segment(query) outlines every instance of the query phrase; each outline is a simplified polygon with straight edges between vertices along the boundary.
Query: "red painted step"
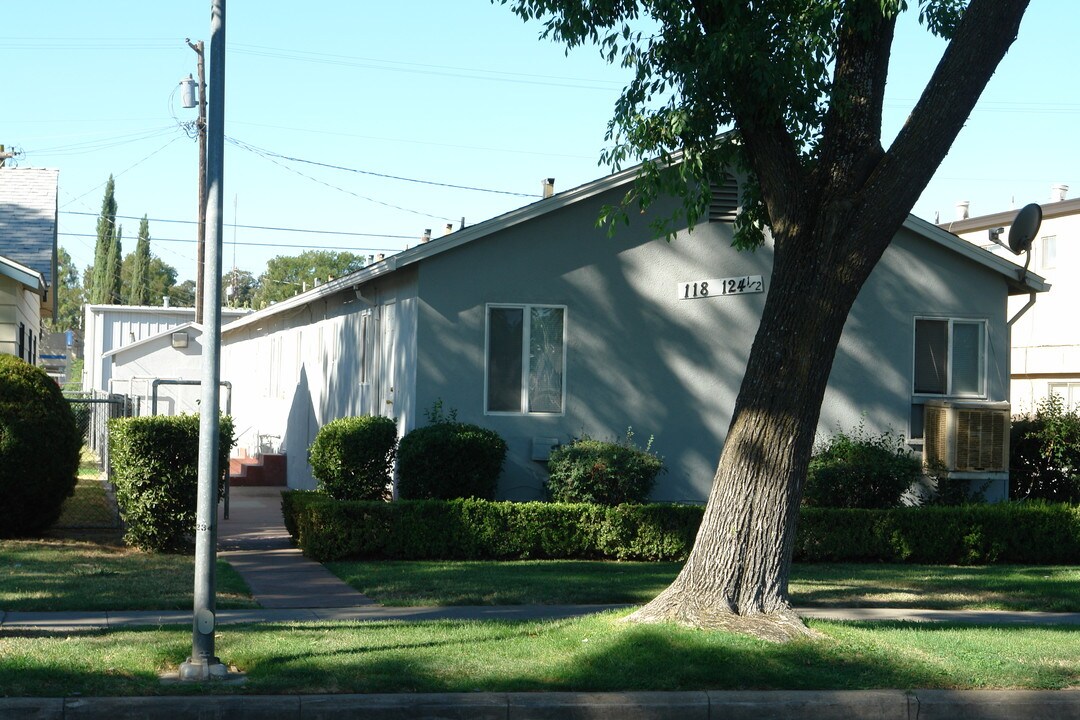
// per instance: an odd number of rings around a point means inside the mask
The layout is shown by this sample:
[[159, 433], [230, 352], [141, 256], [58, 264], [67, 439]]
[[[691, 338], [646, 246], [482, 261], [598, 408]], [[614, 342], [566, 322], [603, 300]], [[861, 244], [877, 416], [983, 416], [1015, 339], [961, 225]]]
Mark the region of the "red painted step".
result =
[[263, 486], [282, 487], [287, 485], [286, 470], [286, 456], [282, 454], [264, 454], [259, 458], [240, 457], [230, 459], [230, 486]]

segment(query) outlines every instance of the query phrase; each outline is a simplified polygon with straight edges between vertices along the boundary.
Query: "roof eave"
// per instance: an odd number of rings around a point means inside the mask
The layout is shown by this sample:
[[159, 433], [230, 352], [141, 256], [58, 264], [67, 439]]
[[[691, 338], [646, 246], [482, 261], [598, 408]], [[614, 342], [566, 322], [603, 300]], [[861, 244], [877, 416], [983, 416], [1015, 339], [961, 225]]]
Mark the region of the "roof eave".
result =
[[951, 232], [909, 213], [903, 225], [907, 229], [920, 234], [957, 253], [998, 273], [1004, 277], [1008, 286], [1010, 295], [1022, 295], [1034, 292], [1047, 292], [1051, 285], [1040, 275], [1030, 272], [1010, 261], [964, 240]]

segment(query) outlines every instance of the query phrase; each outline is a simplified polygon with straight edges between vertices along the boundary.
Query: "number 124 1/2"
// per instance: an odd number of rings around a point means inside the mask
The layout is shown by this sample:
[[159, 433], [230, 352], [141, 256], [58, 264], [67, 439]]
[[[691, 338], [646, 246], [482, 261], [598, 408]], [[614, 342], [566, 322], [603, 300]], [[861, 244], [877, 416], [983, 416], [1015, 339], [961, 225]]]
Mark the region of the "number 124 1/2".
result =
[[701, 280], [677, 283], [677, 299], [699, 299], [737, 294], [758, 293], [763, 292], [764, 288], [762, 275], [752, 275], [739, 277]]

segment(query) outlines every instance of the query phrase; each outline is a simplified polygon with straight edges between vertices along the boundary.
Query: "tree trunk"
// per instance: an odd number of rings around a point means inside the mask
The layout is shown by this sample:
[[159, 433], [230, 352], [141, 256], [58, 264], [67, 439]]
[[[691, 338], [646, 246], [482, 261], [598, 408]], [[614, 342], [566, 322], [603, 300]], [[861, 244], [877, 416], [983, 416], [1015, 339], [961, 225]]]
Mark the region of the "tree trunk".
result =
[[889, 241], [878, 238], [852, 238], [850, 223], [817, 219], [819, 225], [846, 230], [823, 234], [810, 229], [805, 237], [778, 238], [769, 292], [697, 539], [682, 572], [662, 594], [627, 618], [635, 623], [672, 621], [693, 626], [729, 630], [779, 642], [814, 635], [793, 611], [788, 600], [788, 583], [797, 516], [821, 406], [836, 349], [852, 303]]

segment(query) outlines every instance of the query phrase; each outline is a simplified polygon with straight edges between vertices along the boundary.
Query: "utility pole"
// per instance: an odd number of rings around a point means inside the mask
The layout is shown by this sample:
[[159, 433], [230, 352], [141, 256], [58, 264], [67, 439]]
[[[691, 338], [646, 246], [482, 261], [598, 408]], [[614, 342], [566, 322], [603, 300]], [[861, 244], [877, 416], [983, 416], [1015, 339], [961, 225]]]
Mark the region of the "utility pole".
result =
[[228, 677], [227, 667], [215, 656], [216, 607], [215, 567], [216, 561], [218, 485], [221, 473], [219, 460], [220, 438], [220, 399], [219, 395], [221, 330], [221, 272], [223, 188], [225, 41], [225, 0], [211, 0], [210, 69], [211, 73], [209, 110], [207, 128], [207, 187], [205, 209], [208, 229], [207, 258], [202, 276], [205, 301], [210, 308], [208, 319], [204, 322], [200, 411], [195, 563], [192, 654], [180, 667], [180, 677], [184, 680], [201, 681]]
[[198, 188], [197, 261], [195, 304], [195, 322], [201, 325], [203, 321], [204, 307], [204, 278], [206, 227], [206, 207], [207, 197], [206, 193], [207, 123], [207, 114], [206, 87], [204, 65], [204, 44], [201, 40], [193, 43], [187, 38], [185, 41], [197, 55], [198, 91], [198, 118], [196, 124], [199, 143]]
[[4, 167], [6, 160], [14, 158], [15, 154], [14, 152], [7, 152], [4, 145], [0, 144], [0, 167]]

